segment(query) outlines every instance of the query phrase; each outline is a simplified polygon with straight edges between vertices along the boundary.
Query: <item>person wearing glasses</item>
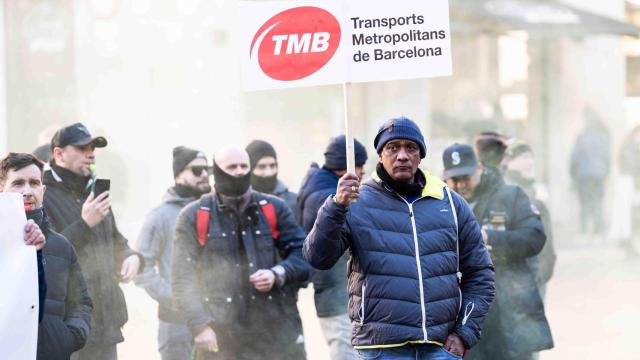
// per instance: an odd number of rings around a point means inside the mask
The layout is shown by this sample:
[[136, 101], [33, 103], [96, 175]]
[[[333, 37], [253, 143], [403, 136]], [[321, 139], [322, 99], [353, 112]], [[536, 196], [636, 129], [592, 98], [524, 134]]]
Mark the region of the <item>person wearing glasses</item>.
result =
[[188, 359], [192, 349], [192, 337], [184, 319], [178, 311], [172, 299], [172, 293], [170, 283], [170, 266], [173, 243], [175, 223], [179, 213], [186, 205], [211, 191], [207, 159], [203, 152], [182, 146], [173, 148], [173, 173], [175, 184], [167, 190], [162, 199], [162, 203], [152, 211], [147, 217], [138, 239], [138, 248], [145, 260], [145, 266], [142, 272], [134, 280], [135, 284], [145, 289], [150, 296], [159, 303], [158, 315], [159, 321], [158, 342], [159, 350], [162, 360], [175, 360]]
[[371, 178], [361, 184], [357, 174], [346, 173], [338, 182], [336, 195], [328, 197], [319, 211], [313, 228], [305, 240], [302, 254], [317, 269], [330, 269], [348, 248], [351, 256], [348, 268], [349, 315], [352, 323], [352, 342], [360, 359], [426, 359], [435, 360], [458, 359], [478, 342], [485, 317], [495, 294], [493, 267], [479, 227], [469, 206], [461, 196], [449, 190], [442, 180], [418, 168], [426, 153], [424, 137], [416, 123], [405, 117], [388, 120], [379, 129], [373, 144], [379, 156], [377, 167]]

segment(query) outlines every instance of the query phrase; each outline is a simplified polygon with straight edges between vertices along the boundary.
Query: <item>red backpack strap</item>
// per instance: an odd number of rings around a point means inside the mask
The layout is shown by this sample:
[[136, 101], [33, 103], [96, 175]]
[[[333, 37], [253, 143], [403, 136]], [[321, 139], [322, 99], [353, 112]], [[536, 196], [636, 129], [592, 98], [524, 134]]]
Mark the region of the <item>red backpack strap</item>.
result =
[[261, 200], [259, 203], [261, 207], [263, 214], [264, 214], [271, 229], [273, 239], [277, 240], [280, 234], [278, 229], [277, 218], [276, 210], [274, 205], [265, 200]]
[[205, 246], [208, 237], [209, 223], [211, 215], [211, 210], [209, 206], [211, 202], [207, 200], [204, 196], [200, 201], [200, 207], [197, 209], [196, 226], [198, 238], [198, 242], [202, 248]]

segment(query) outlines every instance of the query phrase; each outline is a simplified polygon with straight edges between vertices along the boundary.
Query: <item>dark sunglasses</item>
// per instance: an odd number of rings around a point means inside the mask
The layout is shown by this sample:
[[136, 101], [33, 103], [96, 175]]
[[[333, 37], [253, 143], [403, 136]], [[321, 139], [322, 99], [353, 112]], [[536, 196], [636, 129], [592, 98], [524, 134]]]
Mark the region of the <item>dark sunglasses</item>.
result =
[[190, 169], [193, 175], [197, 177], [201, 176], [203, 172], [204, 171], [208, 171], [206, 172], [211, 173], [210, 168], [207, 166], [191, 166]]

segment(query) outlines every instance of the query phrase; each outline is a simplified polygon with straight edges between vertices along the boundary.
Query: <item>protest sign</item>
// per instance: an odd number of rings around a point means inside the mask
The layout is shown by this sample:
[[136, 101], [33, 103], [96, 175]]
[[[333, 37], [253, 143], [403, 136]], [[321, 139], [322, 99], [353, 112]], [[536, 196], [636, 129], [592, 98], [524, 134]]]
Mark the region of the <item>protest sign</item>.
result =
[[22, 196], [15, 193], [0, 193], [0, 263], [2, 267], [0, 274], [0, 285], [3, 294], [0, 298], [0, 359], [35, 359], [37, 347], [38, 317], [39, 308], [37, 263], [35, 247], [24, 245], [24, 228], [26, 224], [26, 219]]
[[452, 70], [448, 4], [448, 0], [433, 0], [429, 1], [409, 0], [371, 3], [365, 0], [324, 0], [318, 1], [284, 2], [243, 2], [240, 11], [242, 36], [241, 48], [243, 83], [246, 90], [256, 90], [347, 83], [404, 79], [450, 75]]

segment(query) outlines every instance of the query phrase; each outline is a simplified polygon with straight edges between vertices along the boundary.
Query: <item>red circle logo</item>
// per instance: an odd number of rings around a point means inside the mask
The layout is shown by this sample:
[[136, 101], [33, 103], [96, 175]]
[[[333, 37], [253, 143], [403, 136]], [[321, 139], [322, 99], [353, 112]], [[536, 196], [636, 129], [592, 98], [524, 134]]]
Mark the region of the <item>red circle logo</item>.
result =
[[266, 75], [275, 80], [290, 81], [302, 79], [318, 71], [332, 58], [339, 46], [341, 35], [341, 30], [339, 22], [332, 14], [325, 10], [317, 7], [305, 6], [290, 9], [280, 12], [265, 22], [255, 34], [251, 44], [250, 53], [251, 59], [257, 55], [259, 66]]

